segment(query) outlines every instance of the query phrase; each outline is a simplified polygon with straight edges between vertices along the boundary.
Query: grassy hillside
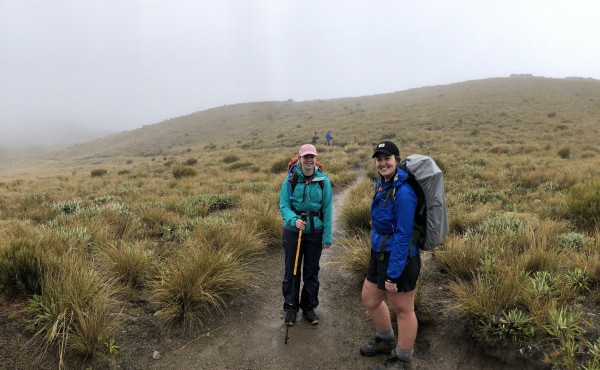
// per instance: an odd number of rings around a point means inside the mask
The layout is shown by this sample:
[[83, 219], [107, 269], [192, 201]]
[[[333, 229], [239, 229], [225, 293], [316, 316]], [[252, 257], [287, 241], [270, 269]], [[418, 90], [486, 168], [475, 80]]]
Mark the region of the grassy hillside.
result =
[[[309, 140], [312, 131], [318, 131], [323, 141], [326, 130], [332, 130], [335, 144], [342, 145], [353, 142], [355, 132], [359, 143], [372, 145], [382, 138], [393, 136], [410, 150], [435, 151], [442, 143], [454, 145], [464, 150], [476, 153], [482, 146], [495, 147], [497, 151], [513, 152], [533, 149], [524, 147], [526, 143], [542, 148], [551, 147], [556, 151], [562, 146], [569, 146], [573, 155], [591, 155], [598, 150], [598, 134], [600, 118], [600, 81], [587, 79], [553, 79], [538, 77], [513, 77], [471, 81], [449, 85], [420, 88], [395, 93], [354, 98], [300, 102], [268, 102], [231, 105], [194, 113], [52, 153], [35, 160], [14, 164], [3, 169], [2, 173], [25, 175], [24, 169], [33, 166], [35, 174], [56, 168], [87, 164], [120, 163], [135, 157], [174, 156], [190, 153], [198, 154], [223, 149], [243, 152], [248, 149], [291, 148]], [[43, 169], [34, 167], [43, 162]]]
[[[583, 365], [591, 369], [600, 367], [600, 252], [597, 245], [600, 234], [600, 142], [600, 80], [511, 77], [423, 88], [383, 95], [322, 101], [249, 103], [211, 109], [5, 166], [0, 173], [0, 343], [9, 349], [0, 352], [0, 363], [36, 367], [25, 341], [35, 348], [49, 348], [47, 361], [56, 364], [68, 353], [68, 366], [77, 368], [90, 358], [98, 368], [116, 361], [124, 367], [139, 368], [138, 348], [148, 341], [148, 332], [164, 327], [181, 332], [227, 312], [228, 298], [257, 283], [259, 257], [281, 246], [281, 218], [278, 211], [279, 192], [288, 160], [315, 130], [320, 133], [319, 154], [336, 193], [343, 186], [355, 182], [359, 166], [366, 166], [368, 178], [354, 185], [341, 213], [349, 231], [347, 237], [333, 242], [352, 253], [345, 267], [363, 276], [364, 257], [369, 251], [368, 234], [357, 232], [369, 227], [369, 203], [375, 171], [371, 157], [373, 145], [384, 138], [398, 142], [402, 156], [419, 152], [433, 157], [443, 170], [450, 231], [443, 245], [434, 251], [434, 276], [424, 276], [418, 288], [419, 320], [426, 319], [427, 311], [435, 319], [437, 310], [456, 313], [481, 341], [518, 355], [524, 341], [533, 350], [525, 355], [570, 369]], [[120, 329], [134, 316], [148, 328], [129, 335]], [[333, 131], [334, 147], [323, 146], [325, 131]]]

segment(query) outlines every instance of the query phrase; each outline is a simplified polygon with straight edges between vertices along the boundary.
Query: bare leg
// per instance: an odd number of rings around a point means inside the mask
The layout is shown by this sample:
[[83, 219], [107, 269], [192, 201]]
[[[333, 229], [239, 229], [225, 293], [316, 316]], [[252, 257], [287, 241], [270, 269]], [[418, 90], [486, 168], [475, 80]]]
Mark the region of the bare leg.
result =
[[416, 338], [418, 327], [418, 322], [414, 310], [414, 304], [415, 290], [409, 292], [387, 293], [388, 298], [397, 317], [398, 332], [397, 336], [398, 340], [398, 346], [402, 349], [408, 351], [413, 349]]
[[362, 300], [370, 315], [374, 323], [377, 330], [381, 332], [384, 332], [388, 330], [392, 327], [391, 320], [388, 308], [384, 301], [386, 294], [386, 292], [377, 288], [377, 285], [365, 279], [362, 292]]

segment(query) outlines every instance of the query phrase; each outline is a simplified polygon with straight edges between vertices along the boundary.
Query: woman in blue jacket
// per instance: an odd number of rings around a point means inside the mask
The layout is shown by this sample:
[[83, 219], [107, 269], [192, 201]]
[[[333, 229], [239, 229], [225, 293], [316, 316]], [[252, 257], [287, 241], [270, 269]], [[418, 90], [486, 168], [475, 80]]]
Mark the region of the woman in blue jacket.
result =
[[[285, 270], [282, 286], [284, 299], [285, 323], [290, 326], [295, 324], [297, 313], [301, 307], [304, 315], [309, 323], [313, 325], [318, 324], [319, 320], [315, 310], [318, 305], [318, 294], [319, 286], [318, 273], [320, 269], [319, 262], [322, 250], [330, 247], [332, 240], [332, 192], [330, 183], [328, 178], [317, 165], [317, 150], [311, 143], [300, 146], [298, 164], [292, 167], [280, 190], [280, 213], [284, 220], [282, 239], [285, 252]], [[294, 270], [298, 246], [299, 230], [302, 230], [300, 247], [297, 265], [297, 274], [294, 278]], [[302, 275], [303, 286], [300, 294], [300, 275]]]
[[[376, 147], [373, 156], [380, 177], [376, 185], [376, 191], [371, 204], [372, 231], [371, 238], [371, 256], [367, 274], [362, 291], [362, 299], [375, 325], [376, 331], [374, 338], [366, 345], [361, 346], [360, 351], [362, 355], [371, 356], [381, 353], [391, 353], [392, 357], [386, 362], [383, 368], [395, 368], [411, 361], [418, 326], [414, 308], [415, 288], [421, 265], [419, 249], [411, 244], [417, 198], [413, 189], [406, 181], [408, 174], [405, 170], [399, 167], [400, 161], [399, 151], [396, 145], [389, 141], [383, 141]], [[388, 307], [383, 300], [387, 297], [397, 317], [398, 339], [396, 344]]]

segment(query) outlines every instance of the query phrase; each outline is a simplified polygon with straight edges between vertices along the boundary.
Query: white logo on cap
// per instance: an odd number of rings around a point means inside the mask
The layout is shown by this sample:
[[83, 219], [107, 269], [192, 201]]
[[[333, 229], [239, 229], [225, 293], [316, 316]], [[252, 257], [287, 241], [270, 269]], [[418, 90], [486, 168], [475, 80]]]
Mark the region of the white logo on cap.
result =
[[378, 147], [380, 148], [385, 147], [385, 143], [381, 143], [381, 145], [380, 143]]

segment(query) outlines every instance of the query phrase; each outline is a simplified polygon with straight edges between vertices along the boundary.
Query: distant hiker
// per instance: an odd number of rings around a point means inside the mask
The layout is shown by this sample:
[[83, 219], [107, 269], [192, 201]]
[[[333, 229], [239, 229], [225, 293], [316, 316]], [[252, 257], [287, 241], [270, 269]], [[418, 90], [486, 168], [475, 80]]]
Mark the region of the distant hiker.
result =
[[332, 135], [331, 131], [327, 131], [326, 135], [327, 145], [330, 146], [332, 145]]
[[355, 145], [356, 143], [357, 137], [357, 133], [355, 133], [353, 134], [354, 140]]
[[[291, 164], [286, 178], [280, 190], [280, 213], [283, 219], [283, 229], [282, 238], [285, 255], [285, 271], [282, 283], [282, 290], [284, 298], [285, 323], [289, 326], [295, 325], [297, 313], [300, 307], [308, 322], [313, 325], [318, 324], [319, 320], [315, 310], [319, 303], [318, 298], [319, 283], [318, 274], [320, 267], [319, 263], [322, 250], [330, 247], [332, 240], [332, 191], [330, 182], [327, 176], [318, 165], [316, 148], [310, 144], [300, 146], [297, 163]], [[302, 276], [303, 286], [300, 295], [300, 275]]]
[[312, 135], [312, 143], [313, 145], [316, 144], [318, 138], [317, 133], [317, 131], [315, 131]]
[[[385, 362], [383, 369], [403, 368], [401, 364], [411, 362], [418, 324], [414, 310], [415, 289], [421, 266], [421, 262], [418, 248], [411, 245], [417, 197], [411, 185], [407, 182], [408, 174], [404, 169], [398, 167], [400, 163], [399, 151], [396, 145], [389, 141], [383, 141], [375, 149], [373, 156], [376, 168], [380, 176], [371, 204], [372, 235], [371, 240], [371, 255], [368, 270], [362, 291], [362, 299], [375, 325], [376, 330], [375, 335], [367, 344], [360, 347], [360, 353], [365, 356], [371, 356], [381, 353], [391, 353], [392, 357]], [[384, 300], [386, 296], [397, 316], [398, 334], [397, 346], [388, 308]]]

